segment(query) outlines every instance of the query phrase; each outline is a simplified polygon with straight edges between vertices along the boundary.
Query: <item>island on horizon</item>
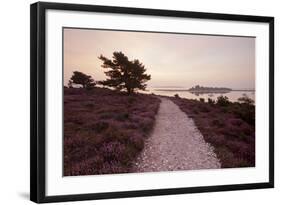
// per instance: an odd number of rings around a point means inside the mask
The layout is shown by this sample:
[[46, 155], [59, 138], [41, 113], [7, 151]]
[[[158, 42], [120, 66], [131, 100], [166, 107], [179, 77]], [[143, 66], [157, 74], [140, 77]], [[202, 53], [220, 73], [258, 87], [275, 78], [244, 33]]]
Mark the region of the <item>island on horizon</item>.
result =
[[[161, 91], [188, 91], [194, 93], [227, 93], [233, 91], [255, 91], [255, 89], [233, 89], [225, 87], [212, 87], [196, 85], [188, 89], [166, 89], [168, 88], [162, 89], [156, 89], [154, 90]], [[181, 87], [177, 87], [175, 88], [179, 88]]]
[[188, 90], [188, 91], [193, 92], [208, 93], [226, 93], [232, 91], [232, 89], [224, 87], [206, 87], [198, 85], [197, 85], [193, 87]]

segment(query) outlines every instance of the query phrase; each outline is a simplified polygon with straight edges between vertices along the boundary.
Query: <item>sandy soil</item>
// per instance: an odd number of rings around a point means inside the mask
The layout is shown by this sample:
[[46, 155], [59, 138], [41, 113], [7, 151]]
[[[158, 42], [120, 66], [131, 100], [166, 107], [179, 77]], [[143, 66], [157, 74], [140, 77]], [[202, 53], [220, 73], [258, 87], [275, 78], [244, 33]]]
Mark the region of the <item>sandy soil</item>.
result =
[[170, 100], [166, 98], [161, 98], [161, 104], [157, 115], [154, 129], [151, 136], [146, 140], [144, 149], [138, 158], [133, 168], [133, 172], [169, 171], [180, 170], [209, 169], [222, 167], [215, 154], [211, 145], [205, 142], [203, 137], [199, 130], [196, 127], [192, 119], [188, 117], [185, 113], [181, 111], [179, 107]]

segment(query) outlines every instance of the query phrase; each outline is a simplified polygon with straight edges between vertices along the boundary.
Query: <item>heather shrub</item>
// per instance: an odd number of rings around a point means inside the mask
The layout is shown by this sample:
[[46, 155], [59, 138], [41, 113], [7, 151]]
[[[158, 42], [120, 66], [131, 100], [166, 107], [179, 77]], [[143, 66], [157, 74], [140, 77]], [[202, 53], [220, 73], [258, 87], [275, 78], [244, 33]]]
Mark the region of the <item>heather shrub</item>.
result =
[[213, 105], [215, 104], [215, 100], [213, 100], [210, 98], [208, 98], [208, 104]]
[[239, 118], [243, 120], [251, 125], [254, 125], [255, 123], [255, 107], [254, 105], [240, 104], [234, 104], [230, 112], [237, 116]]
[[226, 140], [224, 136], [222, 135], [212, 136], [206, 135], [206, 141], [210, 142], [210, 143], [215, 145], [218, 146], [224, 146], [226, 142]]
[[244, 122], [240, 119], [234, 118], [235, 119], [230, 119], [228, 120], [230, 124], [237, 126], [241, 126], [243, 123]]
[[138, 128], [138, 124], [134, 122], [125, 122], [122, 126], [123, 128], [128, 129], [137, 129]]
[[111, 126], [108, 127], [102, 134], [105, 140], [108, 142], [116, 140], [117, 137], [121, 135], [121, 130], [117, 129], [116, 127], [111, 125]]
[[115, 119], [119, 121], [124, 121], [129, 119], [129, 113], [125, 112], [123, 113], [116, 114]]
[[210, 112], [210, 110], [206, 104], [202, 104], [198, 106], [200, 111], [200, 112], [207, 113], [205, 112]]
[[99, 115], [99, 118], [103, 120], [107, 119], [111, 119], [115, 117], [117, 115], [114, 113], [103, 113]]
[[102, 155], [106, 161], [110, 161], [114, 160], [118, 161], [119, 157], [122, 155], [123, 155], [125, 149], [125, 145], [117, 141], [110, 141], [112, 142], [104, 143], [99, 150]]
[[116, 140], [120, 142], [125, 144], [129, 141], [130, 135], [132, 133], [130, 133], [125, 130], [121, 130], [123, 131], [117, 131], [116, 135], [115, 136]]
[[225, 125], [224, 121], [220, 119], [215, 119], [212, 121], [212, 125], [219, 127], [224, 127]]
[[112, 161], [109, 162], [106, 162], [102, 165], [101, 170], [100, 168], [97, 172], [97, 174], [107, 174], [122, 173], [130, 171], [125, 167], [120, 164], [120, 162]]
[[144, 146], [144, 141], [143, 137], [142, 137], [138, 135], [131, 135], [129, 139], [130, 143], [132, 143], [133, 146], [138, 150], [142, 150]]
[[192, 108], [193, 115], [194, 114], [199, 114], [200, 113], [196, 107], [194, 108]]
[[145, 117], [141, 123], [140, 122], [140, 127], [143, 132], [147, 134], [149, 133], [153, 126], [153, 121], [150, 119], [146, 118]]
[[235, 162], [235, 158], [234, 154], [226, 147], [224, 146], [218, 146], [214, 148], [216, 149], [215, 150], [218, 157], [222, 163], [222, 168], [228, 168], [237, 167], [237, 163]]
[[[216, 102], [209, 98], [208, 103], [204, 103], [195, 100], [171, 98], [180, 108], [184, 112], [193, 119], [197, 127], [202, 134], [206, 142], [212, 145], [217, 156], [220, 161], [223, 168], [244, 167], [251, 167], [255, 166], [255, 105], [251, 105], [246, 103], [230, 102], [225, 96], [219, 96]], [[204, 112], [203, 106], [209, 110], [208, 112]]]
[[129, 96], [125, 93], [110, 90], [103, 88], [94, 88], [91, 90], [72, 88], [66, 88], [64, 94], [64, 176], [75, 175], [108, 174], [129, 172], [133, 161], [143, 148], [145, 139], [152, 127], [154, 122], [154, 117], [159, 107], [160, 99], [149, 95], [137, 94]]
[[238, 139], [244, 141], [248, 142], [249, 140], [248, 141], [249, 137], [242, 133], [238, 135]]
[[92, 109], [93, 108], [95, 107], [94, 103], [87, 103], [85, 106]]
[[65, 88], [64, 91], [64, 95], [69, 95], [67, 96], [76, 95], [81, 95], [82, 92], [83, 94], [83, 89], [79, 88]]
[[133, 96], [128, 96], [128, 103], [130, 104], [134, 104], [132, 103], [136, 102], [136, 98]]
[[105, 121], [99, 121], [97, 122], [92, 125], [92, 129], [98, 133], [99, 133], [105, 130], [109, 127], [109, 123]]
[[97, 148], [104, 142], [105, 142], [105, 139], [102, 135], [98, 134], [97, 134], [90, 136], [88, 139], [88, 145], [90, 145], [94, 147], [98, 147]]
[[248, 126], [244, 124], [243, 125], [242, 127], [241, 125], [241, 129], [244, 134], [248, 136], [252, 135], [251, 134], [252, 132], [253, 134], [253, 132], [250, 127], [251, 126]]
[[122, 164], [129, 165], [131, 161], [131, 160], [135, 158], [139, 152], [140, 151], [133, 146], [126, 146], [123, 154], [122, 157], [121, 162], [122, 160]]

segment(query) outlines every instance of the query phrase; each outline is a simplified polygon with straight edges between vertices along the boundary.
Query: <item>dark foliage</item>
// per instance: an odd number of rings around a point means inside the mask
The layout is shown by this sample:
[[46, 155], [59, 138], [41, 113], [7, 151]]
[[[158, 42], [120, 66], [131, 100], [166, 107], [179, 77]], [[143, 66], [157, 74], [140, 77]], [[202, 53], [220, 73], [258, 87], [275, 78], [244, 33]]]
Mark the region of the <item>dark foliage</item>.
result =
[[218, 98], [217, 96], [217, 100], [216, 104], [220, 106], [226, 106], [230, 104], [230, 102], [227, 96], [219, 96]]
[[229, 92], [233, 89], [222, 87], [206, 87], [198, 85], [195, 86], [189, 89], [189, 91], [200, 92], [213, 92], [215, 93], [219, 92], [217, 93], [222, 92]]
[[254, 104], [254, 100], [253, 100], [250, 98], [245, 94], [243, 94], [243, 96], [239, 98], [238, 99], [239, 102], [249, 105], [253, 105]]
[[205, 102], [205, 99], [203, 98], [199, 98], [200, 103], [201, 102]]
[[84, 88], [91, 88], [95, 86], [95, 83], [91, 76], [78, 71], [74, 71], [72, 76], [68, 83], [69, 88], [72, 88], [73, 86], [73, 84], [81, 85]]
[[109, 59], [102, 55], [98, 58], [103, 61], [102, 67], [108, 69], [110, 69], [104, 73], [109, 77], [106, 81], [101, 81], [100, 84], [111, 87], [118, 89], [116, 90], [121, 90], [125, 89], [126, 90], [128, 94], [135, 93], [133, 92], [139, 89], [140, 90], [145, 90], [146, 86], [146, 82], [151, 79], [150, 75], [145, 74], [146, 70], [145, 67], [142, 63], [137, 60], [130, 61], [127, 56], [126, 56], [121, 52], [114, 52], [113, 55], [113, 60]]
[[210, 98], [208, 98], [208, 102], [210, 105], [214, 105], [215, 104], [215, 100], [213, 100]]

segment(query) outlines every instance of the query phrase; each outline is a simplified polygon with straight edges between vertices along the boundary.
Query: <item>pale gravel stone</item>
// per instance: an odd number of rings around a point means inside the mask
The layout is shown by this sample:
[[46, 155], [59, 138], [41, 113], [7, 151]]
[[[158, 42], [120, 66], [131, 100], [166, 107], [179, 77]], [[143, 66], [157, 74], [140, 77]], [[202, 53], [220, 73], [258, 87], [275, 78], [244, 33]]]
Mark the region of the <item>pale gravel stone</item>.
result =
[[214, 152], [214, 148], [208, 143], [206, 143], [202, 135], [195, 125], [192, 119], [187, 116], [184, 112], [182, 112], [178, 106], [170, 100], [166, 98], [160, 98], [161, 100], [160, 107], [156, 119], [155, 125], [151, 136], [146, 140], [143, 152], [139, 156], [133, 168], [134, 172], [170, 171], [181, 170], [211, 169], [221, 168], [221, 165]]

